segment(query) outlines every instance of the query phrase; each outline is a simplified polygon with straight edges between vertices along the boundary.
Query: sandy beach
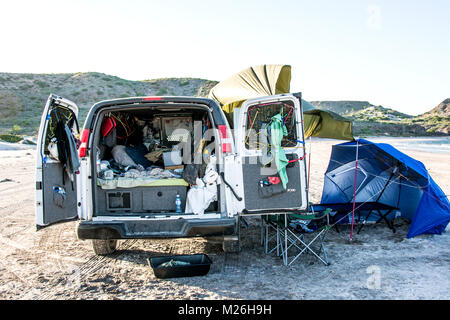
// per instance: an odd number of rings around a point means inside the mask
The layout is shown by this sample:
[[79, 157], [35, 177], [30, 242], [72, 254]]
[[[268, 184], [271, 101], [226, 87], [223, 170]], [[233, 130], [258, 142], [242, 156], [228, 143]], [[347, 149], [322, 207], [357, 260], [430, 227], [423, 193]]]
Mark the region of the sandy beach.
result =
[[[425, 235], [406, 240], [409, 223], [403, 220], [394, 221], [398, 232], [392, 233], [385, 224], [367, 225], [351, 244], [348, 240], [350, 231], [348, 226], [341, 226], [338, 234], [333, 228], [326, 237], [326, 244], [331, 266], [325, 266], [309, 255], [304, 256], [289, 267], [284, 266], [280, 258], [272, 255], [266, 255], [260, 243], [260, 221], [258, 217], [248, 218], [249, 228], [241, 230], [243, 249], [240, 254], [224, 254], [219, 244], [210, 243], [202, 239], [134, 240], [121, 241], [117, 252], [107, 257], [94, 256], [90, 241], [77, 240], [76, 231], [77, 222], [61, 223], [36, 232], [34, 220], [34, 181], [35, 151], [27, 145], [20, 150], [0, 150], [0, 299], [224, 299], [448, 299], [450, 295], [450, 229], [441, 235]], [[165, 254], [206, 253], [214, 262], [207, 276], [162, 280], [156, 278], [147, 263], [148, 257]], [[320, 202], [324, 173], [330, 157], [331, 145], [340, 142], [331, 140], [314, 140], [312, 144], [310, 201], [316, 203]], [[423, 162], [433, 178], [446, 194], [450, 195], [450, 155], [402, 150], [409, 155]], [[373, 274], [378, 276], [379, 282], [373, 283]]]

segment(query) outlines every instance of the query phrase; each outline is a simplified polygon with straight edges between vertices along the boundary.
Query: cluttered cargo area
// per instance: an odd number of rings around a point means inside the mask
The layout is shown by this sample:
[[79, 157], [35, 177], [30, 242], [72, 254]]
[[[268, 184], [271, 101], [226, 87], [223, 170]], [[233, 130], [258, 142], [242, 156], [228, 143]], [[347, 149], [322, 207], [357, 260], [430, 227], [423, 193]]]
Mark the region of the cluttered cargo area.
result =
[[106, 110], [100, 113], [94, 131], [93, 151], [95, 152], [93, 170], [95, 187], [94, 216], [135, 216], [152, 217], [163, 214], [167, 216], [188, 215], [202, 216], [219, 212], [219, 183], [215, 153], [214, 121], [206, 106], [196, 105], [185, 106], [172, 105], [140, 108], [126, 108]]

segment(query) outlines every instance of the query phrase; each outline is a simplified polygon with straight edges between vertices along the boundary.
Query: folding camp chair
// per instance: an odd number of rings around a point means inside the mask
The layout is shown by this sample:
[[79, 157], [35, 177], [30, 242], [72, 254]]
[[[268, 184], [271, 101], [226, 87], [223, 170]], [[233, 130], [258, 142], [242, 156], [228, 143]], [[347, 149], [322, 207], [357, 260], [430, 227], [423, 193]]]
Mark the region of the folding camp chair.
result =
[[[280, 257], [280, 244], [281, 246], [280, 238], [280, 229], [281, 231], [280, 225], [281, 221], [279, 219], [281, 215], [263, 215], [261, 222], [262, 222], [261, 229], [261, 243], [264, 247], [265, 254], [273, 253], [276, 249], [276, 255]], [[273, 247], [270, 245], [274, 242]]]
[[[303, 253], [310, 253], [326, 265], [329, 265], [328, 259], [324, 244], [324, 237], [331, 226], [329, 216], [332, 210], [328, 208], [322, 211], [303, 215], [297, 214], [286, 214], [262, 216], [262, 236], [264, 248], [266, 254], [272, 253], [276, 251], [277, 256], [281, 256], [285, 265], [290, 265], [300, 257]], [[319, 247], [317, 250], [312, 246], [319, 240]], [[307, 230], [311, 223], [314, 229]], [[290, 256], [294, 249], [296, 250], [293, 255]], [[272, 248], [269, 244], [274, 243]], [[300, 226], [303, 224], [305, 227]]]

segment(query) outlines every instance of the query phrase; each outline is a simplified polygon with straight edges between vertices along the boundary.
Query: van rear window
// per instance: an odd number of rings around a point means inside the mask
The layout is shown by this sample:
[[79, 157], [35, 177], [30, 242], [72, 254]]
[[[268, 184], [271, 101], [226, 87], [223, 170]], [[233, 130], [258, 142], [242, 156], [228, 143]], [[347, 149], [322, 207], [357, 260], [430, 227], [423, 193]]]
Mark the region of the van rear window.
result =
[[282, 147], [295, 147], [297, 143], [296, 120], [295, 116], [294, 103], [291, 101], [286, 101], [280, 102], [253, 105], [249, 107], [247, 113], [245, 145], [247, 149], [254, 150], [258, 150], [266, 148], [270, 148], [270, 126], [272, 117], [280, 113], [281, 115], [287, 130], [287, 136], [284, 137], [282, 141]]
[[70, 109], [60, 105], [53, 105], [49, 111], [48, 115], [49, 119], [48, 124], [44, 145], [44, 154], [49, 154], [48, 147], [49, 143], [52, 138], [56, 137], [55, 133], [58, 120], [60, 120], [67, 124], [74, 134], [75, 136], [79, 136], [79, 130], [78, 125], [74, 112]]

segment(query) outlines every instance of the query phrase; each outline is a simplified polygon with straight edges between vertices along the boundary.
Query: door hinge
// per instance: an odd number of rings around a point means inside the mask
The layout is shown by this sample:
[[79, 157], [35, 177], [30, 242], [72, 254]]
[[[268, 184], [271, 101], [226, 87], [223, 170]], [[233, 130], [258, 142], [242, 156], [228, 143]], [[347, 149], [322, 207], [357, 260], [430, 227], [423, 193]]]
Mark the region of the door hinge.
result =
[[42, 182], [36, 182], [36, 190], [42, 190]]

